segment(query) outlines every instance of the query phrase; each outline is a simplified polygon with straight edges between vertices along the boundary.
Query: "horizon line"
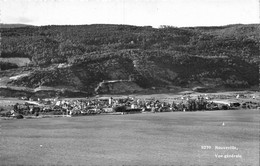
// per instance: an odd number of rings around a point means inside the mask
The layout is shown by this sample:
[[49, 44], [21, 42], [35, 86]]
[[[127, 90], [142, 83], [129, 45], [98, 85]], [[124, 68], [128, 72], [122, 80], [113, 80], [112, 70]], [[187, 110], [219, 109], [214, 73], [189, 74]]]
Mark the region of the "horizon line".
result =
[[37, 25], [33, 24], [19, 23], [0, 23], [1, 26], [1, 24], [4, 25], [24, 25], [37, 27], [50, 26], [76, 26], [93, 25], [120, 25], [131, 26], [144, 27], [161, 28], [163, 26], [173, 27], [180, 28], [186, 28], [191, 27], [189, 28], [195, 27], [222, 27], [236, 25], [255, 25], [260, 24], [260, 23], [246, 23], [248, 24], [242, 23], [234, 23], [230, 24], [214, 25], [206, 25], [190, 26], [183, 26], [167, 25], [160, 25], [157, 27], [150, 25], [141, 25], [125, 24], [103, 23], [84, 24], [49, 24]]

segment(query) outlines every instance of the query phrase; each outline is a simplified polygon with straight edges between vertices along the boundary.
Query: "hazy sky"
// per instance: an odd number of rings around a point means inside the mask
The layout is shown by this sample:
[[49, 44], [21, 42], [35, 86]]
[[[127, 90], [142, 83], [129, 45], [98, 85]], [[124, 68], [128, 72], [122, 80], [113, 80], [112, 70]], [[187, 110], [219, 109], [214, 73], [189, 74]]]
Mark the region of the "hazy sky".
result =
[[181, 27], [184, 26], [211, 26], [233, 24], [241, 23], [245, 24], [254, 23], [259, 23], [259, 0], [0, 0], [1, 18], [0, 17], [2, 23], [20, 23], [36, 25], [65, 24], [94, 24], [99, 23], [120, 24], [143, 25], [150, 25], [157, 27], [160, 25], [169, 25]]

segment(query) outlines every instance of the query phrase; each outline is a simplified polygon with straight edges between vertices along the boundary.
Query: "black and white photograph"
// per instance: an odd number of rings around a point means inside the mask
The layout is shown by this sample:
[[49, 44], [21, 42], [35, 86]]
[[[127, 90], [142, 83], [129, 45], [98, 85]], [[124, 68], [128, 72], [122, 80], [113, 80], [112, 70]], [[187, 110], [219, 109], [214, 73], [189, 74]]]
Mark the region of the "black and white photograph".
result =
[[259, 166], [260, 135], [260, 0], [0, 0], [0, 166], [144, 166]]

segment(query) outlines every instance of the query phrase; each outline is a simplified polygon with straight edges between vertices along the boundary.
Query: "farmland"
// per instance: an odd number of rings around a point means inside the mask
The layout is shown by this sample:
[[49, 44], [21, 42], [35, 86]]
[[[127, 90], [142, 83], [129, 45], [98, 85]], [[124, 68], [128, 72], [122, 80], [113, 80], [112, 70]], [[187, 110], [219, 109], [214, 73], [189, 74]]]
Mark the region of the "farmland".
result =
[[[0, 160], [2, 165], [46, 165], [50, 164], [55, 165], [141, 165], [189, 165], [193, 164], [202, 165], [259, 165], [259, 110], [229, 110], [227, 111], [183, 112], [176, 112], [120, 115], [116, 116], [107, 115], [101, 116], [89, 116], [66, 118], [43, 118], [39, 119], [5, 120], [1, 121], [1, 153]], [[236, 149], [223, 150], [215, 149], [215, 146], [224, 147], [235, 147]], [[216, 157], [216, 154], [221, 155], [229, 155], [225, 157]], [[236, 158], [230, 155], [240, 155]]]
[[30, 63], [30, 59], [28, 58], [0, 58], [0, 62], [13, 63], [20, 67], [23, 66], [25, 66], [29, 64]]

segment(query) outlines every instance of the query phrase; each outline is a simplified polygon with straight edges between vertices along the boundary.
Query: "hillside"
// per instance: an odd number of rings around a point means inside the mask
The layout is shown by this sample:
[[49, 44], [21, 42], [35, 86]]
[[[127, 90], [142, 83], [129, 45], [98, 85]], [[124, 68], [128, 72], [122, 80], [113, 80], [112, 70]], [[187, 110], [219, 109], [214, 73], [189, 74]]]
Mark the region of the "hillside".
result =
[[[167, 88], [173, 86], [184, 88], [192, 88], [196, 86], [201, 86], [218, 89], [246, 89], [251, 87], [258, 86], [259, 76], [258, 66], [260, 51], [260, 24], [240, 25], [232, 25], [217, 27], [190, 27], [178, 28], [166, 26], [159, 28], [131, 26], [125, 25], [107, 25], [97, 24], [95, 25], [61, 26], [52, 26], [8, 28], [1, 28], [2, 42], [2, 51], [0, 59], [0, 86], [13, 86], [35, 88], [42, 86], [78, 90], [93, 93], [98, 84], [104, 80], [126, 80], [131, 79], [138, 86], [144, 89], [149, 89], [153, 87]], [[8, 79], [10, 77], [22, 74], [26, 74], [16, 79]]]
[[97, 94], [113, 94], [130, 93], [134, 93], [142, 91], [143, 89], [141, 88], [133, 82], [129, 80], [117, 80], [115, 81], [106, 81], [100, 82], [97, 88], [95, 88], [96, 95]]
[[23, 24], [6, 24], [0, 23], [0, 28], [13, 28], [26, 27], [31, 26], [33, 25]]

